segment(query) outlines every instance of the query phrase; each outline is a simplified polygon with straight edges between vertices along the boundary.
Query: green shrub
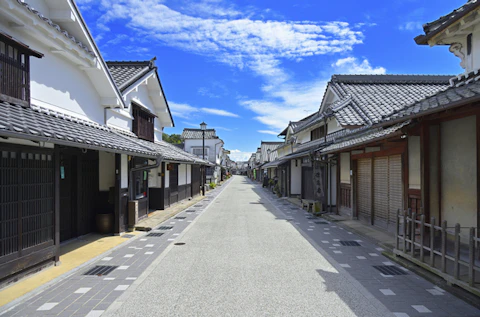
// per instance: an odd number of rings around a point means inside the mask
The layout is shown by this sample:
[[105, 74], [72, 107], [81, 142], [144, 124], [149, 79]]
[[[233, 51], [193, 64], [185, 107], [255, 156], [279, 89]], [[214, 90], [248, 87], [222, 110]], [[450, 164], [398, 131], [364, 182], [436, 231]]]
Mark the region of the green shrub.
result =
[[215, 183], [211, 182], [210, 184], [209, 182], [209, 185], [211, 189], [215, 189], [217, 185]]

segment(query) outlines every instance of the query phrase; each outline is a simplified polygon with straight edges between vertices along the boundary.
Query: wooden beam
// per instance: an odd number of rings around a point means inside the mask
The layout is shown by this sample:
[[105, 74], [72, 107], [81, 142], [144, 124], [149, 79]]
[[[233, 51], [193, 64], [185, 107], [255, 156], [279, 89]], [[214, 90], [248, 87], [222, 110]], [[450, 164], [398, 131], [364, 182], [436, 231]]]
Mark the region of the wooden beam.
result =
[[113, 230], [114, 234], [120, 234], [122, 230], [122, 225], [120, 222], [122, 209], [121, 180], [122, 175], [121, 166], [121, 154], [116, 153], [115, 156], [115, 178], [114, 187], [115, 185], [114, 194], [114, 226]]
[[59, 259], [60, 253], [59, 249], [60, 243], [60, 183], [60, 149], [58, 145], [55, 145], [54, 152], [54, 195], [54, 243], [55, 247], [54, 252], [54, 256], [56, 264], [60, 263]]
[[429, 167], [430, 163], [430, 146], [429, 148], [430, 140], [430, 126], [428, 122], [423, 122], [421, 127], [420, 144], [421, 175], [421, 184], [422, 202], [423, 210], [427, 215], [429, 220], [430, 210], [430, 171]]

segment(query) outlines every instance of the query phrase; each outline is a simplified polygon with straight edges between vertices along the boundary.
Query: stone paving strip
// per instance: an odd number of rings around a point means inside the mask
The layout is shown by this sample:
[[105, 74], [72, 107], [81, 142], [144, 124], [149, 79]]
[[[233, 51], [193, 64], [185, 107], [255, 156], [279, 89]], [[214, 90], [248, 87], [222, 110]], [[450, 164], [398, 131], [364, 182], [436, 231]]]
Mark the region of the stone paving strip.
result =
[[277, 209], [283, 213], [284, 218], [297, 228], [306, 237], [330, 255], [342, 267], [374, 296], [398, 317], [433, 316], [437, 317], [472, 316], [480, 316], [479, 310], [431, 283], [411, 272], [407, 269], [391, 262], [380, 253], [384, 250], [373, 244], [363, 241], [353, 233], [328, 221], [321, 218], [316, 218], [299, 207], [292, 208], [290, 204], [285, 204], [285, 200], [279, 198], [264, 190], [263, 194]]
[[[184, 218], [186, 222], [171, 223], [169, 219], [149, 232], [132, 237], [129, 243], [109, 253], [107, 252], [103, 258], [52, 286], [14, 306], [5, 311], [0, 311], [0, 316], [85, 316], [100, 316], [143, 272], [175, 239], [197, 217], [202, 214], [205, 209], [223, 190], [229, 182], [228, 181], [222, 185], [206, 193], [207, 198], [200, 204], [194, 205], [176, 215]], [[94, 275], [84, 275], [88, 272], [93, 270]]]

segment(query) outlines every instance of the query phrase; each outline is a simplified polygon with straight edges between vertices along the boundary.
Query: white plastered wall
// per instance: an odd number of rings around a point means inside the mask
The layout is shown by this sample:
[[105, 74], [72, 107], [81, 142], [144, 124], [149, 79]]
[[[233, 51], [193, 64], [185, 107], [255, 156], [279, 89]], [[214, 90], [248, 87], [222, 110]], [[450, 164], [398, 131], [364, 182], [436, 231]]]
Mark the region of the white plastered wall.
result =
[[350, 184], [350, 169], [351, 171], [350, 164], [350, 152], [340, 153], [340, 182], [346, 184]]
[[408, 154], [409, 176], [408, 174], [409, 182], [409, 189], [421, 189], [421, 170], [420, 147], [420, 136], [408, 136]]
[[99, 153], [99, 191], [108, 191], [111, 187], [115, 186], [115, 154], [101, 151]]
[[[301, 164], [301, 159], [294, 159], [290, 161], [291, 167], [291, 194], [294, 195], [300, 195], [301, 193], [301, 168], [302, 162]], [[295, 163], [297, 160], [297, 164]]]
[[342, 129], [342, 126], [337, 122], [338, 121], [334, 118], [327, 122], [327, 134], [329, 134], [337, 131]]
[[[165, 188], [169, 188], [169, 172], [166, 168], [165, 171]], [[169, 163], [164, 163], [167, 164]]]
[[461, 237], [464, 242], [468, 237], [468, 227], [476, 227], [477, 221], [477, 189], [476, 120], [475, 116], [468, 117], [441, 123], [441, 187], [442, 197], [441, 204], [442, 220], [446, 220], [449, 227], [453, 227], [457, 223], [466, 228], [461, 230]]
[[128, 188], [128, 156], [123, 154], [121, 156], [121, 188]]
[[188, 164], [187, 167], [187, 184], [191, 184], [192, 165]]
[[179, 164], [178, 169], [178, 184], [179, 186], [187, 184], [187, 165], [185, 164]]

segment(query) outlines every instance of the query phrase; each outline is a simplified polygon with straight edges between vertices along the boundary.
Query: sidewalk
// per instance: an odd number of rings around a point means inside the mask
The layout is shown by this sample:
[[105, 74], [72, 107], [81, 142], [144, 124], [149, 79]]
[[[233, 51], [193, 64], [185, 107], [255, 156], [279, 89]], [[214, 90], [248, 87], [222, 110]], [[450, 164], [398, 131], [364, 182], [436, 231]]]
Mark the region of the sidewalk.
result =
[[[392, 262], [390, 258], [385, 256], [386, 248], [378, 246], [375, 239], [385, 237], [359, 226], [353, 225], [348, 221], [334, 222], [319, 218], [265, 191], [264, 196], [285, 214], [285, 219], [293, 225], [321, 253], [326, 253], [343, 268], [376, 298], [398, 317], [431, 316], [480, 316], [480, 310], [463, 301], [407, 269]], [[387, 246], [392, 243], [388, 239], [381, 242]], [[351, 229], [347, 224], [351, 224], [355, 231]], [[365, 238], [358, 233], [365, 233]]]
[[[99, 310], [106, 308], [121, 293], [104, 290], [104, 297], [94, 292], [95, 287], [101, 287], [99, 275], [89, 276], [83, 274], [96, 265], [102, 266], [116, 264], [113, 272], [128, 273], [135, 267], [135, 274], [129, 274], [121, 285], [123, 287], [134, 280], [133, 277], [140, 274], [154, 259], [153, 255], [162, 250], [174, 240], [177, 232], [181, 231], [190, 224], [222, 189], [225, 185], [206, 192], [206, 197], [198, 196], [191, 200], [179, 203], [165, 210], [152, 213], [149, 217], [140, 222], [142, 229], [155, 229], [149, 233], [139, 231], [129, 232], [121, 236], [104, 236], [96, 234], [91, 234], [81, 237], [61, 246], [62, 252], [61, 265], [49, 268], [4, 289], [0, 293], [0, 315], [13, 316], [18, 316], [50, 314], [53, 307], [58, 306], [56, 311], [64, 316], [71, 316], [75, 314], [87, 316], [87, 308], [83, 308], [88, 301], [91, 310], [101, 303]], [[136, 256], [144, 246], [145, 242], [151, 239], [161, 243], [154, 248], [152, 244], [147, 244], [148, 251], [143, 253], [140, 261]], [[173, 232], [169, 229], [157, 232], [159, 224], [166, 223], [172, 228], [177, 221], [179, 226]], [[64, 293], [84, 282], [86, 287], [79, 287], [68, 296]], [[106, 283], [114, 284], [115, 278], [105, 278]], [[118, 255], [122, 255], [126, 259], [111, 260]], [[47, 301], [43, 307], [36, 307], [41, 301]], [[169, 219], [182, 213], [184, 217], [177, 216], [178, 220]], [[152, 234], [161, 238], [146, 238]], [[90, 292], [89, 296], [84, 296], [85, 292]], [[139, 244], [143, 246], [130, 246]]]

